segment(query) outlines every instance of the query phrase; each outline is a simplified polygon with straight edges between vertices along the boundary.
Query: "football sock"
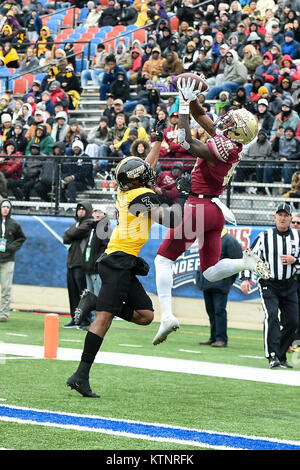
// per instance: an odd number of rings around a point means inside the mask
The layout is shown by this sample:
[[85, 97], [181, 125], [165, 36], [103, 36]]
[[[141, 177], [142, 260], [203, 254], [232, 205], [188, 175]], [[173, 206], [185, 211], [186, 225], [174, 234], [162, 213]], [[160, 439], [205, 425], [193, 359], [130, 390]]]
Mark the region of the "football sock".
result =
[[215, 265], [208, 268], [203, 272], [203, 276], [210, 282], [215, 282], [220, 280], [234, 275], [246, 269], [245, 267], [244, 258], [234, 259], [224, 258], [215, 264]]
[[81, 361], [76, 372], [80, 377], [84, 378], [88, 378], [89, 376], [90, 369], [101, 346], [103, 339], [97, 335], [91, 332], [88, 332], [85, 339], [84, 347], [81, 358]]
[[172, 309], [172, 294], [173, 278], [173, 274], [172, 269], [173, 261], [162, 256], [158, 254], [155, 259], [156, 279], [156, 284], [157, 292], [159, 300], [161, 313], [161, 321], [165, 320], [172, 316], [173, 316]]

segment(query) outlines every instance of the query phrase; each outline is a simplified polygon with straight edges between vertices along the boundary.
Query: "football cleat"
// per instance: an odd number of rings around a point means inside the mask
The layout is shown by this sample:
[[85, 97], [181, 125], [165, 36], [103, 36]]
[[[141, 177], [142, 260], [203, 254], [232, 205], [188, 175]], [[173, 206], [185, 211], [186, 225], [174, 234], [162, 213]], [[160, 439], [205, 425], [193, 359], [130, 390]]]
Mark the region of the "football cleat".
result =
[[276, 367], [278, 367], [282, 364], [281, 363], [278, 358], [275, 354], [276, 353], [271, 353], [269, 359], [269, 367], [272, 369]]
[[156, 335], [153, 340], [153, 345], [156, 345], [161, 343], [166, 340], [168, 335], [179, 328], [179, 324], [178, 320], [174, 317], [169, 318], [169, 319], [162, 321], [157, 334]]
[[85, 397], [94, 398], [100, 398], [100, 395], [97, 394], [93, 392], [92, 391], [90, 387], [89, 382], [87, 379], [79, 378], [75, 373], [67, 380], [66, 385], [72, 389], [76, 390], [79, 393]]
[[97, 297], [94, 293], [85, 288], [81, 295], [79, 303], [74, 313], [74, 321], [75, 325], [80, 325], [86, 318], [90, 313], [92, 311], [96, 309], [96, 305]]
[[259, 277], [266, 280], [270, 278], [271, 274], [269, 269], [266, 263], [262, 260], [250, 249], [246, 249], [243, 254], [244, 261], [245, 263], [245, 267], [246, 269], [251, 271], [255, 271]]

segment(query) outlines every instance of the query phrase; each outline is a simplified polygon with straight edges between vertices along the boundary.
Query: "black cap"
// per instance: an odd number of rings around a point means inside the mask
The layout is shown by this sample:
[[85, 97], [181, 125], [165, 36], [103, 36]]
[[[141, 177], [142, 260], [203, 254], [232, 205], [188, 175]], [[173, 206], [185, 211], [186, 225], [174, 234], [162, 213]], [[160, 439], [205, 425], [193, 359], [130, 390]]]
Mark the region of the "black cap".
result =
[[276, 210], [276, 214], [277, 213], [281, 211], [285, 211], [288, 215], [292, 215], [292, 210], [290, 205], [286, 203], [281, 203], [277, 206]]

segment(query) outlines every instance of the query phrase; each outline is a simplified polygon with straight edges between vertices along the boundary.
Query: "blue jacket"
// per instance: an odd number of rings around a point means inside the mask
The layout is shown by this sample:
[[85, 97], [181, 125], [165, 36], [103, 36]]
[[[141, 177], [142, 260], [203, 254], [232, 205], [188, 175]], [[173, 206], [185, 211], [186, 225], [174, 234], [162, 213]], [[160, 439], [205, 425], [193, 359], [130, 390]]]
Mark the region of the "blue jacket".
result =
[[293, 58], [292, 59], [299, 59], [300, 45], [298, 41], [294, 40], [290, 42], [288, 42], [284, 41], [281, 45], [282, 51], [282, 55], [288, 54], [289, 55]]

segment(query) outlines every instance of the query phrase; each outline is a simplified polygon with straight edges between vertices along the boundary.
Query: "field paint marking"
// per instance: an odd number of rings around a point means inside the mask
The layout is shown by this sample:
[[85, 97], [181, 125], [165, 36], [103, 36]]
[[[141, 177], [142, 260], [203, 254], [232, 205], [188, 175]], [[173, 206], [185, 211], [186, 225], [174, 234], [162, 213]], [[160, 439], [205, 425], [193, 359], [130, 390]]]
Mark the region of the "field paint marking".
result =
[[[120, 353], [102, 352], [96, 356], [95, 363], [129, 367], [151, 370], [199, 375], [261, 382], [295, 386], [300, 386], [300, 372], [288, 370], [276, 370], [265, 368], [258, 368], [218, 363], [201, 362], [196, 360], [176, 359], [162, 357], [148, 356]], [[3, 354], [3, 360], [5, 360], [5, 354], [12, 355], [32, 356], [38, 359], [44, 359], [44, 347], [30, 345], [6, 343], [0, 342], [0, 355]], [[62, 348], [58, 348], [57, 359], [61, 360], [80, 361], [82, 352], [82, 349]]]
[[27, 337], [29, 335], [23, 334], [11, 333], [7, 332], [6, 335], [11, 336], [23, 337]]
[[262, 359], [266, 359], [266, 358], [262, 356], [258, 356], [244, 355], [239, 355], [239, 357], [246, 358]]
[[242, 450], [300, 450], [300, 442], [296, 441], [283, 440], [260, 437], [210, 431], [163, 424], [111, 418], [98, 416], [59, 412], [7, 405], [0, 405], [0, 421], [53, 427], [106, 434], [153, 441], [177, 443], [177, 444], [228, 450], [237, 449]]
[[119, 344], [119, 346], [126, 347], [137, 348], [141, 348], [144, 346], [140, 345], [126, 344]]
[[193, 353], [197, 354], [201, 354], [201, 351], [187, 350], [183, 349], [179, 349], [180, 352]]

